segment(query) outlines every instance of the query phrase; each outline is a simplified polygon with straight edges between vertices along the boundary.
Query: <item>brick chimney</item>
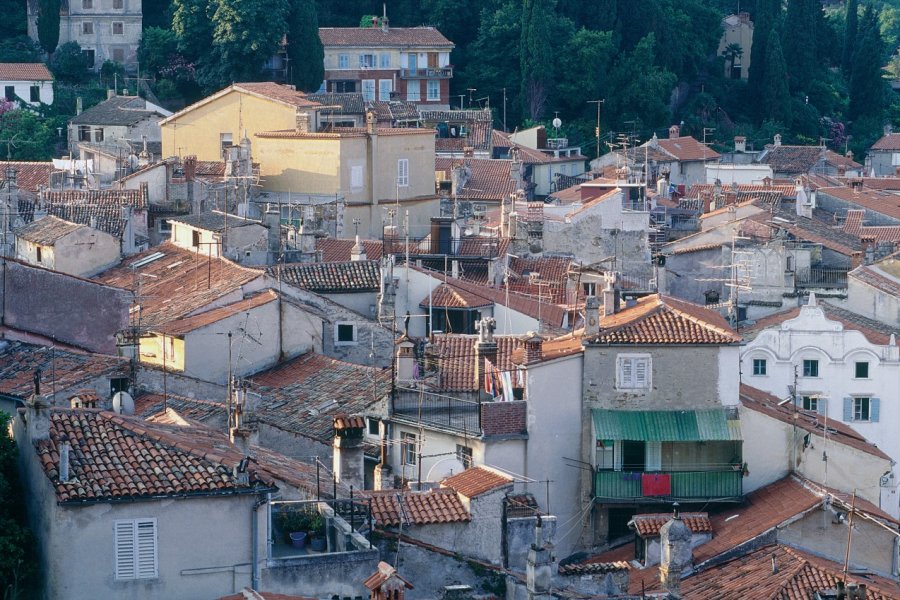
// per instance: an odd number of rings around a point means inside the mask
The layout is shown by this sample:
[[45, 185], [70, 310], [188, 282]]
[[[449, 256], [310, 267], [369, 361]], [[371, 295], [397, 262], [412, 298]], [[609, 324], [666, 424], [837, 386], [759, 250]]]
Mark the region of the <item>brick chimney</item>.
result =
[[672, 125], [669, 129], [669, 138], [671, 139], [680, 137], [680, 126], [676, 124]]
[[660, 582], [669, 593], [670, 598], [681, 599], [680, 582], [683, 575], [690, 569], [692, 558], [691, 539], [692, 535], [689, 529], [680, 516], [677, 503], [675, 503], [673, 517], [660, 528], [661, 561], [659, 569], [660, 573]]
[[591, 337], [597, 335], [599, 332], [600, 318], [599, 312], [600, 306], [600, 300], [595, 296], [588, 296], [585, 301], [585, 312], [584, 337]]
[[364, 489], [363, 437], [365, 426], [365, 419], [361, 416], [338, 415], [333, 418], [334, 429], [333, 448], [333, 472], [337, 481], [352, 486], [356, 489]]
[[620, 291], [617, 284], [618, 273], [614, 272], [605, 274], [606, 284], [602, 292], [603, 304], [603, 312], [604, 316], [610, 316], [620, 311]]
[[296, 113], [296, 127], [297, 133], [301, 133], [303, 134], [310, 133], [310, 114], [307, 112], [298, 110]]
[[365, 587], [370, 591], [370, 600], [404, 600], [406, 589], [413, 589], [413, 585], [399, 575], [394, 567], [383, 561], [378, 563], [377, 571], [368, 577], [364, 582]]
[[540, 362], [542, 359], [542, 347], [543, 339], [540, 335], [533, 331], [529, 331], [521, 338], [520, 338], [523, 343], [525, 351], [526, 364], [530, 364], [536, 362]]
[[497, 362], [498, 347], [493, 335], [496, 325], [496, 320], [487, 316], [476, 323], [476, 327], [479, 337], [475, 344], [475, 384], [479, 389], [483, 389], [484, 385], [484, 377]]
[[526, 561], [526, 584], [529, 600], [549, 600], [554, 597], [549, 594], [552, 580], [554, 558], [551, 551], [544, 546], [542, 519], [538, 514], [535, 529], [535, 541], [528, 553]]

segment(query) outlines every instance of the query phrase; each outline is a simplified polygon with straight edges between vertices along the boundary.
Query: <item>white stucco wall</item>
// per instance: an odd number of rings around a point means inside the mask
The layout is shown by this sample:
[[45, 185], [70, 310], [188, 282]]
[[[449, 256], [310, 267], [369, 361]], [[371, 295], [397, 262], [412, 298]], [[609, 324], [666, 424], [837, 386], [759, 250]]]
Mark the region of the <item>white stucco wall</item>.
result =
[[[0, 81], [0, 89], [5, 95], [6, 87], [13, 85], [15, 96], [23, 101], [26, 106], [37, 106], [41, 104], [51, 105], [54, 100], [53, 85], [53, 81], [20, 81]], [[39, 89], [39, 101], [31, 101], [31, 87], [36, 85]]]
[[900, 297], [892, 295], [869, 285], [856, 278], [852, 275], [848, 275], [847, 308], [864, 316], [891, 325], [900, 326]]

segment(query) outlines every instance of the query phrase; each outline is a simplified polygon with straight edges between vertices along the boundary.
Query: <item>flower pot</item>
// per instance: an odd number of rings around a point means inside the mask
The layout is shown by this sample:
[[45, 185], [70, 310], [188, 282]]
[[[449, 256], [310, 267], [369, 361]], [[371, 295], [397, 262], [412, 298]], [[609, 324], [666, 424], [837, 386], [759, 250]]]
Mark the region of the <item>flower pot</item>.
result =
[[318, 537], [316, 538], [312, 538], [310, 542], [310, 546], [311, 550], [318, 552], [324, 552], [327, 547], [327, 543], [326, 538], [322, 537]]
[[292, 547], [299, 549], [304, 548], [306, 542], [307, 534], [306, 532], [293, 532], [289, 534], [291, 542]]

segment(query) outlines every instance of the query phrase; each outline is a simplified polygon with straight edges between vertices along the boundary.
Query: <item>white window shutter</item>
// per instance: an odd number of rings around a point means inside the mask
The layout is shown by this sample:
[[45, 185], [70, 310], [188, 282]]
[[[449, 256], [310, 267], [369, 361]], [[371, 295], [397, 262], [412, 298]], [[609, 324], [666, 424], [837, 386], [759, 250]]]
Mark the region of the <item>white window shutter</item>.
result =
[[634, 387], [639, 388], [644, 388], [648, 387], [648, 360], [644, 358], [634, 360]]
[[880, 415], [880, 399], [876, 397], [872, 397], [870, 400], [870, 410], [869, 414], [871, 422], [878, 422]]
[[130, 520], [114, 522], [115, 554], [115, 575], [116, 579], [134, 579], [136, 574], [134, 557], [135, 553], [135, 522]]
[[136, 553], [137, 573], [137, 578], [156, 578], [158, 574], [156, 519], [145, 519], [136, 521], [137, 538], [137, 549]]
[[620, 359], [620, 366], [621, 376], [620, 387], [625, 388], [629, 388], [634, 387], [634, 367], [633, 360], [628, 358]]

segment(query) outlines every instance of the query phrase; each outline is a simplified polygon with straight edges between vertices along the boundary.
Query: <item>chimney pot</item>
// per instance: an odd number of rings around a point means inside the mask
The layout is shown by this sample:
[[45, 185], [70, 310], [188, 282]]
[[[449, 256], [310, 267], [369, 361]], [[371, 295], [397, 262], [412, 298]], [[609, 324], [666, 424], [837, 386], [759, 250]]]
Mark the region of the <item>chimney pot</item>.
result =
[[70, 445], [68, 441], [63, 441], [60, 445], [59, 474], [59, 481], [65, 483], [69, 481]]
[[585, 305], [585, 324], [584, 337], [590, 337], [598, 334], [600, 322], [599, 316], [600, 300], [595, 296], [590, 296], [586, 298]]

